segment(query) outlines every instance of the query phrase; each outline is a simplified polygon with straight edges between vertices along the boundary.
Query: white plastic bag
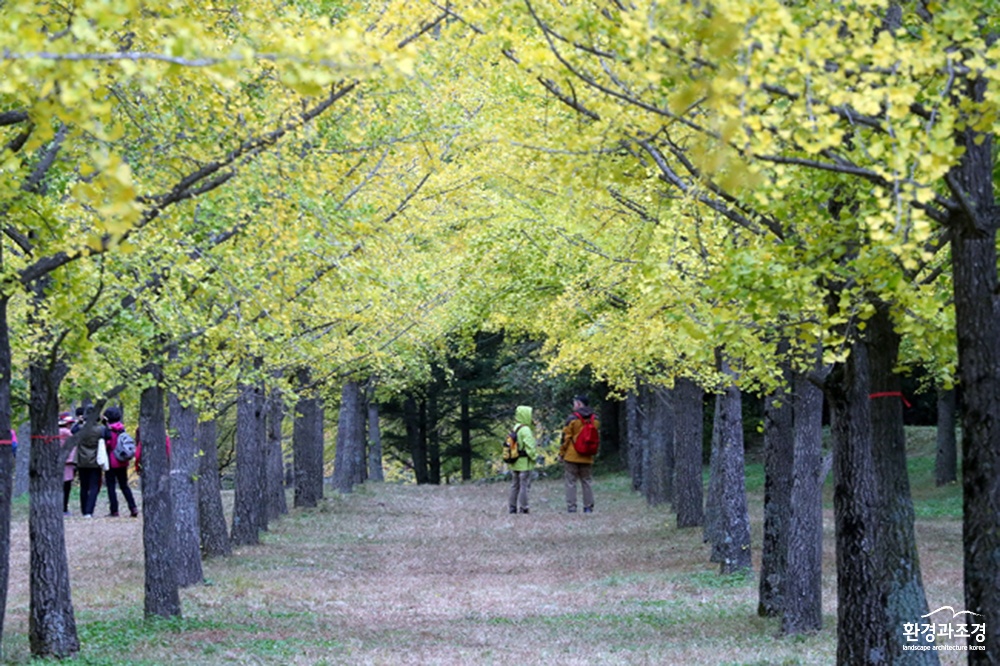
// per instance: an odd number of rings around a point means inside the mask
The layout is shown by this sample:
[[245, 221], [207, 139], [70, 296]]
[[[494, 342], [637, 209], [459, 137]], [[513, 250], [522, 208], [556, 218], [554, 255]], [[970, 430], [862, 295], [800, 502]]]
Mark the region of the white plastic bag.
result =
[[105, 444], [105, 440], [102, 438], [98, 440], [97, 455], [97, 464], [106, 472], [109, 468], [109, 461], [107, 451]]

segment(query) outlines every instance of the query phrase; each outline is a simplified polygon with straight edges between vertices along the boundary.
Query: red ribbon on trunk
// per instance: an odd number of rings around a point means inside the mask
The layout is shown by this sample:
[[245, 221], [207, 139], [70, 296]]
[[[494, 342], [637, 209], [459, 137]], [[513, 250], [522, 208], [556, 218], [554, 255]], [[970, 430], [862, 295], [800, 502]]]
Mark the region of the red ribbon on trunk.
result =
[[901, 399], [903, 403], [906, 408], [910, 408], [912, 406], [905, 397], [902, 392], [897, 391], [895, 392], [879, 392], [870, 394], [870, 399], [886, 397], [897, 397]]

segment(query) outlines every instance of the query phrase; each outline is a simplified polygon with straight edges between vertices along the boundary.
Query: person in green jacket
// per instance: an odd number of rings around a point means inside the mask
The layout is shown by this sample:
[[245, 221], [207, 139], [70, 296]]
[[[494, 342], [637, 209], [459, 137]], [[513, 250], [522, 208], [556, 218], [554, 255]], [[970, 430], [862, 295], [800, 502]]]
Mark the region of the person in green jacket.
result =
[[529, 514], [529, 502], [528, 495], [532, 471], [537, 453], [536, 443], [532, 430], [532, 407], [523, 405], [517, 407], [515, 411], [516, 433], [518, 450], [522, 452], [520, 456], [510, 467], [512, 478], [509, 496], [509, 513]]

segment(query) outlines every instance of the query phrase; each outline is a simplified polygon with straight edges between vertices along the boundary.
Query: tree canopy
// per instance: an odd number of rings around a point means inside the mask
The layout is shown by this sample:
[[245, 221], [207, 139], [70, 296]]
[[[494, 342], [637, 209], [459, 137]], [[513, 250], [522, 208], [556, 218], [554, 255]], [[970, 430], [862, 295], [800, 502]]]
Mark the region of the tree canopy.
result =
[[[967, 500], [995, 529], [998, 495], [974, 480], [991, 478], [1000, 461], [988, 414], [1000, 414], [1000, 389], [979, 379], [996, 361], [996, 224], [994, 136], [1000, 103], [996, 14], [989, 3], [788, 2], [654, 3], [528, 1], [230, 2], [223, 5], [120, 1], [47, 3], [0, 1], [0, 272], [3, 278], [0, 330], [0, 432], [9, 426], [12, 382], [25, 366], [62, 368], [71, 397], [137, 396], [142, 389], [160, 382], [194, 404], [211, 405], [246, 381], [279, 384], [289, 392], [335, 395], [344, 381], [376, 378], [381, 391], [400, 396], [476, 349], [476, 335], [500, 331], [537, 338], [553, 374], [589, 371], [623, 394], [642, 380], [670, 385], [683, 376], [713, 390], [770, 391], [782, 381], [785, 361], [800, 370], [845, 364], [875, 313], [886, 311], [902, 340], [900, 366], [922, 367], [943, 388], [958, 382], [971, 392]], [[969, 608], [985, 609], [996, 529], [967, 564]], [[309, 384], [291, 381], [305, 367]]]

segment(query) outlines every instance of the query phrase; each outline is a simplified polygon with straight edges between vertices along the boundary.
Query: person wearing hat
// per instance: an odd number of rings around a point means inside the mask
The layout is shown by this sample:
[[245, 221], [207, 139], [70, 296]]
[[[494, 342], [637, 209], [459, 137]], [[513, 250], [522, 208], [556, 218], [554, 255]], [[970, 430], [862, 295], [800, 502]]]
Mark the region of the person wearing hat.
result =
[[595, 455], [584, 455], [578, 452], [575, 444], [586, 423], [592, 423], [595, 429], [599, 429], [599, 422], [590, 408], [588, 398], [582, 394], [573, 398], [573, 411], [568, 417], [563, 429], [563, 438], [558, 457], [564, 461], [565, 494], [568, 513], [577, 512], [577, 499], [576, 484], [578, 480], [582, 488], [583, 513], [592, 513], [594, 508], [594, 498], [592, 488], [592, 470]]
[[[76, 447], [72, 447], [67, 454], [64, 465], [64, 516], [70, 516], [69, 501], [73, 481], [76, 474]], [[71, 428], [75, 422], [73, 415], [69, 412], [62, 412], [59, 418], [59, 427], [60, 445], [63, 445], [72, 436]]]

